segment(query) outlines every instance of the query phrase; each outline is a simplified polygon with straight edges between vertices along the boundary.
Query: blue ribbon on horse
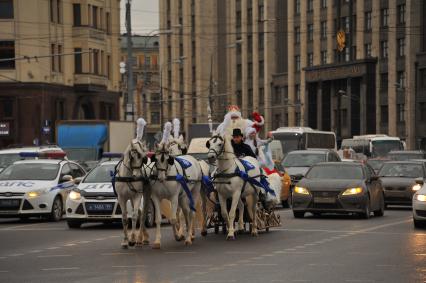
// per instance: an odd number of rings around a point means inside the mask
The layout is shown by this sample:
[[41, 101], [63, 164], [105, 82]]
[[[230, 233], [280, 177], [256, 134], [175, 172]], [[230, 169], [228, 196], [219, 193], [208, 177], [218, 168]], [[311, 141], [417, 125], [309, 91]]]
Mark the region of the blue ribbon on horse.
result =
[[182, 187], [185, 192], [186, 193], [189, 200], [189, 204], [190, 208], [192, 211], [196, 211], [192, 194], [187, 184], [184, 176], [180, 174], [177, 174], [176, 177], [176, 181], [181, 184]]
[[264, 176], [261, 176], [260, 178], [260, 182], [258, 181], [254, 178], [249, 176], [248, 173], [241, 170], [240, 170], [238, 166], [236, 169], [236, 174], [240, 177], [245, 181], [249, 183], [254, 186], [260, 187], [265, 189], [266, 193], [270, 193], [274, 196], [276, 195], [274, 191], [269, 187], [269, 183]]
[[209, 194], [213, 192], [214, 192], [214, 188], [213, 183], [210, 177], [208, 176], [204, 176], [203, 174], [202, 179], [202, 183], [205, 187], [207, 189], [207, 193]]

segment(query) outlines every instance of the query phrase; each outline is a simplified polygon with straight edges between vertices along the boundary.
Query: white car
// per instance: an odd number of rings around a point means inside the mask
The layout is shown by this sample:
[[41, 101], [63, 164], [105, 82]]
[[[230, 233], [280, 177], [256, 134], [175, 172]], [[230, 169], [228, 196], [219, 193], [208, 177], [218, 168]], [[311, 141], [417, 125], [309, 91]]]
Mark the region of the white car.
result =
[[414, 226], [417, 228], [426, 228], [426, 186], [424, 183], [423, 179], [416, 179], [416, 183], [418, 183], [414, 186], [422, 187], [413, 195], [413, 202], [412, 206], [413, 214], [413, 218]]
[[23, 157], [19, 155], [22, 152], [34, 153], [47, 152], [62, 152], [61, 148], [55, 145], [48, 145], [44, 146], [36, 147], [31, 147], [13, 148], [0, 150], [0, 172], [5, 168], [10, 165], [17, 161], [25, 159], [38, 159], [34, 156]]
[[[81, 181], [77, 188], [70, 193], [66, 202], [66, 213], [68, 226], [71, 228], [79, 228], [83, 223], [90, 222], [101, 222], [105, 223], [112, 222], [119, 222], [122, 218], [122, 212], [113, 189], [111, 181], [111, 171], [113, 173], [118, 161], [106, 161], [99, 164], [86, 175]], [[154, 215], [152, 203], [151, 202], [148, 211], [148, 215], [146, 221], [146, 225], [151, 228], [154, 224]], [[130, 218], [133, 210], [129, 201], [127, 204], [128, 217]], [[142, 209], [142, 201], [140, 209]]]
[[[0, 174], [0, 216], [10, 218], [14, 217], [23, 218], [27, 218], [35, 216], [43, 216], [48, 218], [53, 221], [60, 221], [64, 212], [64, 204], [67, 196], [70, 190], [75, 187], [74, 178], [85, 176], [85, 171], [76, 163], [63, 159], [65, 154], [64, 152], [61, 159], [40, 159], [18, 161], [4, 169]], [[59, 154], [55, 152], [54, 157], [59, 158]], [[48, 158], [53, 157], [44, 156]]]

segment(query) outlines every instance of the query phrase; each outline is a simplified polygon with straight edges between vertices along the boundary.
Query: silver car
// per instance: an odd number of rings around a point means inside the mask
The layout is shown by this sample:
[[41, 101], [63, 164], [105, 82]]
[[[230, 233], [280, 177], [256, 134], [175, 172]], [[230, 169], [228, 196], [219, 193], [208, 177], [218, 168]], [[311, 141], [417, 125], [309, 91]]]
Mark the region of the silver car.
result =
[[416, 186], [420, 187], [419, 188], [419, 189], [413, 196], [413, 202], [412, 206], [413, 214], [413, 218], [414, 226], [417, 228], [426, 228], [426, 186], [424, 182], [423, 178], [416, 179]]

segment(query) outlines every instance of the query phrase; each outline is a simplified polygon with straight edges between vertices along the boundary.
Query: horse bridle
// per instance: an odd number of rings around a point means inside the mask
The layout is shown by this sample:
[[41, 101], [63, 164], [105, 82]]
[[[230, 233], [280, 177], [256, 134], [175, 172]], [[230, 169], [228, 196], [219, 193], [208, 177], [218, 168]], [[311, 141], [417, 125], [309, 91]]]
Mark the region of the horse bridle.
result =
[[[225, 143], [223, 138], [219, 135], [216, 135], [214, 136], [208, 140], [206, 145], [209, 149], [207, 153], [213, 152], [216, 156], [217, 158], [222, 155], [225, 151]], [[219, 152], [218, 152], [214, 149], [210, 148], [210, 141], [213, 141], [215, 144], [218, 139], [221, 141], [222, 141], [222, 145]]]
[[[158, 167], [157, 162], [158, 162], [155, 158], [155, 167], [157, 171], [163, 172], [167, 172], [168, 169], [170, 164], [169, 162], [172, 158], [173, 160], [175, 159], [171, 156], [169, 156], [169, 160], [167, 161], [166, 166], [167, 167], [163, 168]], [[161, 150], [156, 152], [155, 154], [161, 153], [160, 161], [163, 163], [165, 160], [165, 155], [167, 154], [171, 155], [170, 154], [166, 149], [165, 151], [165, 146], [164, 144], [162, 145], [163, 149]]]
[[[142, 151], [142, 147], [140, 141], [135, 142], [137, 143], [132, 142], [131, 147], [131, 148], [128, 153], [128, 157], [130, 162], [130, 169], [134, 170], [137, 169], [141, 169], [147, 162], [147, 158], [146, 156], [142, 158], [141, 154], [138, 150], [134, 148], [134, 145], [137, 144], [140, 148], [141, 152]], [[134, 160], [133, 155], [136, 154], [138, 159], [142, 159], [141, 162], [140, 166], [133, 166], [133, 162]]]
[[185, 155], [187, 151], [187, 147], [182, 148], [182, 147], [178, 142], [174, 141], [172, 141], [169, 146], [171, 147], [172, 146], [177, 145], [179, 150], [181, 151], [183, 155]]

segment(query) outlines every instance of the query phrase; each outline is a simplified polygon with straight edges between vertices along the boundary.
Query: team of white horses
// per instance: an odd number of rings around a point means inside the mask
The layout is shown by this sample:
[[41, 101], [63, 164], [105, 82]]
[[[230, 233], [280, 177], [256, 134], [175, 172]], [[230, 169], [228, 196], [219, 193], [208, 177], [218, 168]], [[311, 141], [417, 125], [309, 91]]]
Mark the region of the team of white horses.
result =
[[[204, 161], [200, 161], [191, 156], [186, 154], [186, 146], [183, 138], [179, 133], [179, 124], [177, 120], [165, 124], [162, 141], [155, 145], [154, 155], [148, 158], [148, 149], [146, 143], [143, 139], [143, 130], [146, 123], [143, 119], [138, 119], [137, 139], [132, 140], [123, 155], [123, 159], [117, 167], [115, 188], [122, 211], [122, 217], [124, 238], [121, 245], [124, 249], [129, 246], [149, 244], [149, 237], [145, 223], [147, 212], [148, 202], [152, 199], [155, 210], [156, 233], [153, 248], [157, 249], [161, 248], [161, 213], [160, 204], [163, 198], [171, 202], [171, 223], [176, 241], [185, 240], [185, 245], [191, 245], [194, 238], [195, 204], [200, 201], [202, 205], [202, 213], [204, 220], [201, 229], [202, 236], [207, 234], [206, 220], [207, 214], [206, 210], [207, 190], [202, 186], [204, 177], [209, 175], [209, 165]], [[234, 221], [238, 207], [240, 215], [244, 214], [244, 205], [241, 199], [250, 196], [254, 199], [250, 204], [249, 211], [251, 218], [251, 236], [257, 236], [256, 214], [258, 197], [258, 189], [254, 186], [247, 185], [247, 181], [237, 173], [245, 171], [242, 161], [235, 157], [229, 136], [215, 132], [206, 144], [209, 149], [208, 154], [209, 161], [216, 161], [215, 187], [219, 199], [222, 216], [227, 225], [227, 239], [235, 239]], [[260, 168], [256, 159], [249, 157], [245, 158], [254, 167], [246, 173], [253, 178], [260, 178]], [[133, 206], [132, 229], [129, 237], [126, 204], [129, 200]], [[184, 232], [179, 221], [181, 213], [184, 217], [186, 226]], [[244, 229], [243, 217], [239, 217], [238, 229]], [[227, 199], [232, 199], [230, 210], [227, 209]], [[143, 211], [137, 211], [140, 204], [143, 199]], [[139, 231], [136, 231], [136, 224], [139, 220], [140, 226]], [[172, 136], [172, 126], [174, 131]]]

